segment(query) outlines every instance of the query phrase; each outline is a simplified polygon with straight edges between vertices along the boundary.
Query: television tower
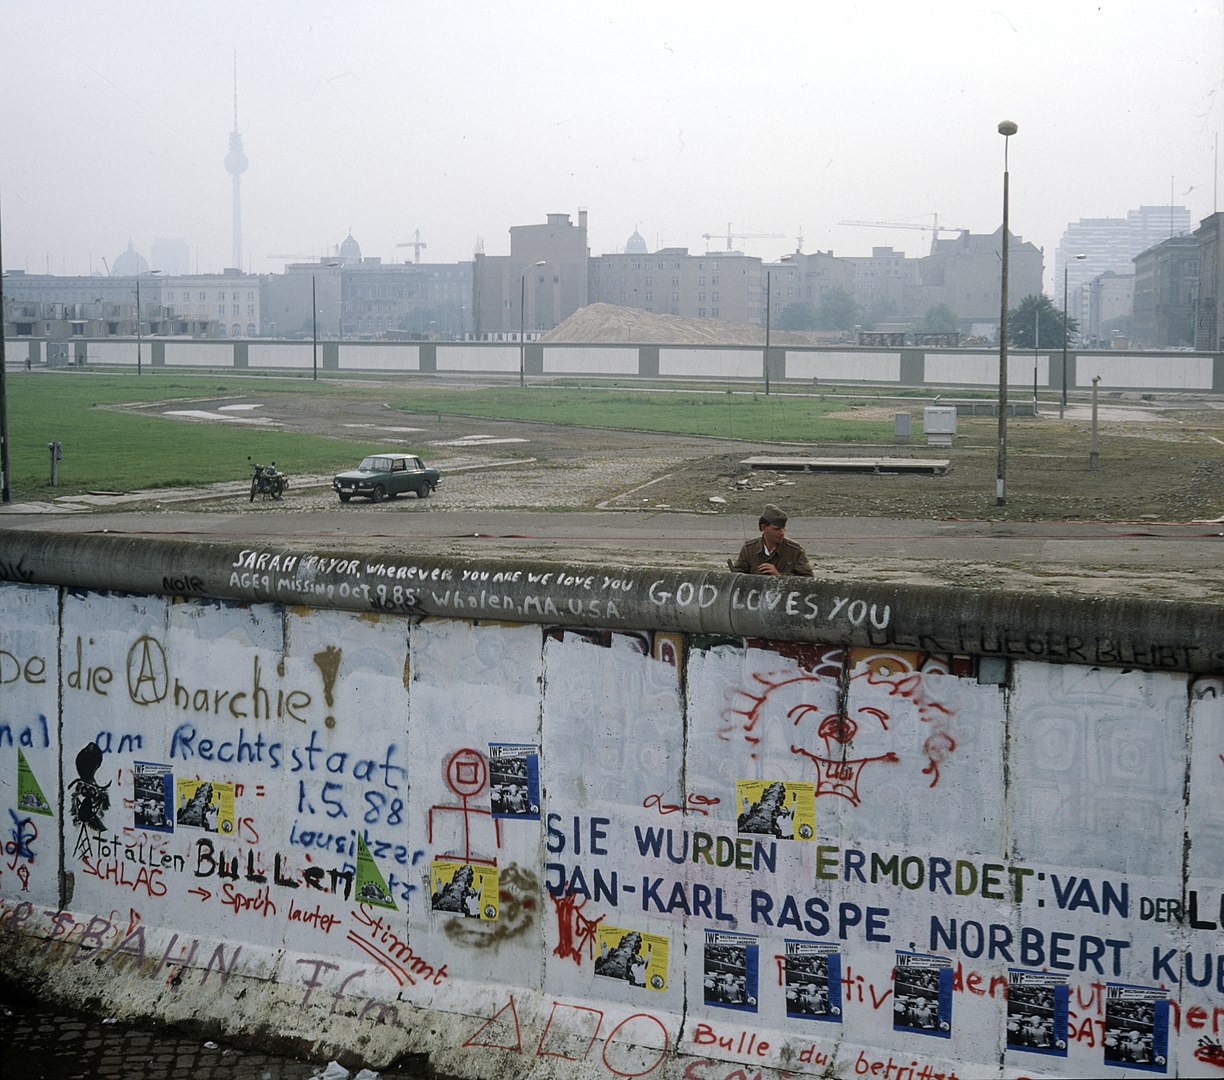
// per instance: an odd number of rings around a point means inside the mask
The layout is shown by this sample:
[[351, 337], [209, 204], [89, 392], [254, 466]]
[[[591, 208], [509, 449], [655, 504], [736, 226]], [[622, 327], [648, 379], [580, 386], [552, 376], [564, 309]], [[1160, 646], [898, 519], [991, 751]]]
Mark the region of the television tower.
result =
[[224, 166], [232, 177], [232, 266], [241, 270], [243, 266], [243, 256], [240, 177], [248, 169], [248, 160], [243, 150], [242, 138], [238, 130], [238, 113], [236, 59], [235, 52], [234, 63], [234, 126], [229, 137], [229, 151], [224, 160]]

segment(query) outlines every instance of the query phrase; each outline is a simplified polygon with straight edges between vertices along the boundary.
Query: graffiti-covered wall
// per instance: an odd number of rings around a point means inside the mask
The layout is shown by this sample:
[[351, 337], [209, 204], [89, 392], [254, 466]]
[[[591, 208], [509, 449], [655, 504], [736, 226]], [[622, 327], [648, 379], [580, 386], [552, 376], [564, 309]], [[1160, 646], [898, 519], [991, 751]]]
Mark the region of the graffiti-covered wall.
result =
[[[439, 1072], [472, 1077], [683, 1077], [689, 1080], [816, 1075], [922, 1080], [956, 1076], [1217, 1075], [1224, 1070], [1224, 690], [1218, 673], [1186, 671], [1191, 641], [1146, 636], [1147, 666], [1096, 662], [1106, 630], [1049, 659], [904, 644], [906, 592], [833, 595], [722, 573], [688, 581], [693, 604], [732, 611], [753, 589], [775, 632], [755, 637], [715, 623], [695, 629], [674, 606], [684, 579], [537, 567], [528, 609], [511, 568], [340, 560], [308, 572], [306, 553], [222, 550], [186, 569], [157, 547], [91, 548], [93, 560], [30, 554], [5, 562], [0, 592], [0, 796], [5, 824], [0, 880], [0, 962], [59, 995], [122, 1015], [201, 1020], [232, 1033], [270, 1031], [386, 1064], [405, 1052], [428, 1053]], [[262, 573], [326, 606], [233, 596]], [[115, 591], [120, 561], [168, 579], [163, 590]], [[665, 601], [653, 626], [618, 625], [652, 590]], [[1050, 650], [1052, 626], [1013, 626], [1018, 648]], [[835, 621], [810, 631], [837, 601], [861, 606], [860, 629]], [[327, 603], [341, 579], [366, 592], [356, 611]]]

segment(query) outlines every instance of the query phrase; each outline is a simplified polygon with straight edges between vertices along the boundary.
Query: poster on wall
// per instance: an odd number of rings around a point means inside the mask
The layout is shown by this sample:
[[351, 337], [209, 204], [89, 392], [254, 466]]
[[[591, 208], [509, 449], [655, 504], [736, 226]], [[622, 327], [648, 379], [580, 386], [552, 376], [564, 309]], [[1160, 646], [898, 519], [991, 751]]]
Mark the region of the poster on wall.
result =
[[499, 892], [498, 870], [495, 865], [471, 863], [445, 859], [435, 859], [431, 864], [431, 908], [435, 911], [488, 921], [497, 920]]
[[53, 817], [53, 812], [33, 771], [27, 761], [22, 750], [18, 747], [17, 768], [17, 787], [18, 809], [28, 813], [36, 813]]
[[539, 747], [533, 745], [490, 743], [489, 748], [490, 796], [492, 817], [526, 820], [540, 820]]
[[1104, 1064], [1161, 1073], [1167, 1072], [1169, 1015], [1168, 991], [1152, 987], [1107, 983], [1104, 1029]]
[[134, 765], [133, 778], [133, 825], [138, 828], [169, 833], [174, 832], [174, 781], [172, 767], [168, 764], [136, 761]]
[[176, 780], [176, 802], [177, 808], [175, 819], [178, 826], [199, 829], [203, 831], [225, 834], [233, 834], [235, 826], [235, 801], [233, 784], [196, 779], [181, 779]]
[[739, 833], [768, 835], [778, 839], [814, 841], [816, 837], [815, 786], [813, 782], [800, 782], [753, 780], [737, 780], [736, 785], [736, 799], [739, 810], [737, 825]]
[[669, 945], [667, 937], [601, 924], [596, 929], [596, 941], [599, 953], [594, 962], [594, 971], [597, 976], [621, 980], [632, 986], [661, 991], [666, 990]]
[[356, 872], [355, 879], [356, 897], [359, 903], [368, 904], [398, 910], [384, 877], [369, 850], [362, 833], [357, 832]]
[[740, 1011], [757, 1012], [759, 977], [759, 949], [756, 936], [708, 929], [705, 933], [703, 960], [703, 996], [705, 1004]]
[[951, 958], [897, 950], [893, 981], [894, 999], [894, 1031], [908, 1031], [945, 1038], [951, 1038], [953, 974]]
[[1066, 1057], [1068, 1044], [1068, 987], [1066, 975], [1050, 972], [1040, 972], [1014, 968], [1008, 971], [1007, 1023], [1007, 1049]]
[[841, 957], [836, 944], [787, 939], [785, 943], [784, 970], [787, 1018], [839, 1022], [842, 1017]]

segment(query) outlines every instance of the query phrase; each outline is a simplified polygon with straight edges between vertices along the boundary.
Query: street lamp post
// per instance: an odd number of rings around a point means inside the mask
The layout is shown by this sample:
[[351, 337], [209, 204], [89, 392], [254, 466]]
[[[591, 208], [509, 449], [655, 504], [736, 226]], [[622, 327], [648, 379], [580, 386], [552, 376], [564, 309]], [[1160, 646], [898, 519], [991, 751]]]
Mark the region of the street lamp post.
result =
[[[1067, 377], [1069, 322], [1068, 299], [1068, 274], [1069, 262], [1064, 262], [1063, 342], [1062, 353], [1062, 380], [1059, 415], [1060, 419], [1064, 418], [1067, 401]], [[1077, 260], [1083, 260], [1087, 258], [1087, 253], [1079, 253], [1070, 258]]]
[[[140, 275], [138, 274], [136, 278], [136, 326], [138, 343], [137, 356], [137, 371], [138, 377], [142, 372], [142, 316], [140, 294]], [[159, 274], [160, 270], [147, 271], [150, 274]]]
[[[771, 318], [772, 278], [772, 270], [767, 268], [765, 343], [764, 366], [765, 395], [770, 396], [770, 352]], [[788, 254], [781, 257], [779, 261], [790, 261], [793, 257]]]
[[1013, 121], [999, 122], [998, 130], [1005, 138], [1005, 164], [1003, 178], [1003, 206], [1001, 268], [1001, 302], [999, 359], [998, 434], [996, 505], [1004, 506], [1006, 501], [1007, 386], [1007, 352], [1009, 205], [1008, 140], [1019, 128]]
[[767, 269], [766, 323], [765, 332], [764, 375], [765, 395], [770, 396], [770, 378], [769, 361], [771, 318], [771, 300], [772, 292], [771, 283], [772, 271]]
[[7, 408], [6, 359], [4, 339], [4, 303], [3, 290], [2, 257], [0, 257], [0, 503], [7, 504], [11, 502], [10, 460]]
[[[313, 380], [317, 381], [318, 375], [318, 337], [317, 316], [318, 312], [316, 296], [316, 275], [312, 272], [312, 329], [313, 349], [312, 356]], [[327, 268], [333, 268], [341, 264], [337, 262], [320, 264]]]
[[532, 269], [546, 265], [546, 260], [541, 260], [525, 268], [521, 274], [520, 285], [520, 387], [525, 387], [525, 282], [527, 274]]

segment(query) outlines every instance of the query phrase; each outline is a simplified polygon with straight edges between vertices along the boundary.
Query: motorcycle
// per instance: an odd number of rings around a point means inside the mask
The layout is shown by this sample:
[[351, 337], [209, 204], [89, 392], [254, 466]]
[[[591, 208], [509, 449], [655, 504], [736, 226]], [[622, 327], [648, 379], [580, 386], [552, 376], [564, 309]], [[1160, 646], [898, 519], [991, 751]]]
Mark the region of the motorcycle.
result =
[[252, 462], [254, 473], [251, 481], [250, 496], [250, 501], [253, 502], [257, 494], [264, 494], [277, 501], [281, 501], [284, 492], [289, 486], [288, 476], [276, 469], [274, 461], [268, 467]]

